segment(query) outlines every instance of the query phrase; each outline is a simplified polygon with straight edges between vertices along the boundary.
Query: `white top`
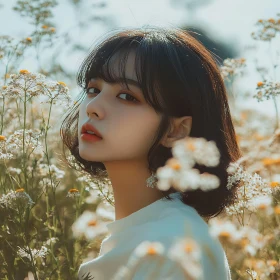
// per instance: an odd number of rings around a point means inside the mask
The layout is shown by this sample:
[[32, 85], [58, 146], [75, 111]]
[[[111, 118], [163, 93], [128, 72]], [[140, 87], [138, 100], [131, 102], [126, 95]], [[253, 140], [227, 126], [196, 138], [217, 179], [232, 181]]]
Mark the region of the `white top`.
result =
[[[81, 276], [89, 274], [93, 280], [108, 280], [113, 279], [117, 272], [128, 263], [129, 258], [136, 247], [144, 241], [157, 241], [163, 243], [166, 253], [177, 237], [181, 238], [189, 237], [193, 238], [198, 244], [204, 248], [208, 247], [208, 250], [202, 250], [201, 264], [203, 276], [195, 279], [204, 280], [231, 280], [230, 270], [225, 252], [220, 242], [209, 234], [209, 228], [207, 224], [194, 208], [183, 203], [180, 199], [180, 192], [170, 194], [172, 200], [162, 198], [139, 210], [122, 219], [116, 220], [107, 224], [109, 235], [102, 241], [99, 256], [92, 260], [81, 264], [78, 273], [79, 280], [86, 279]], [[174, 280], [189, 279], [181, 275], [180, 268], [176, 268], [172, 273], [165, 274], [171, 264], [171, 261], [166, 261], [162, 264], [157, 266], [157, 274], [150, 279], [157, 280], [164, 279]], [[149, 271], [153, 271], [158, 262], [153, 258], [149, 258], [147, 262], [143, 262], [133, 277], [127, 279], [139, 280], [148, 279], [147, 275]], [[188, 229], [186, 230], [186, 224]], [[119, 279], [125, 279], [124, 277]]]

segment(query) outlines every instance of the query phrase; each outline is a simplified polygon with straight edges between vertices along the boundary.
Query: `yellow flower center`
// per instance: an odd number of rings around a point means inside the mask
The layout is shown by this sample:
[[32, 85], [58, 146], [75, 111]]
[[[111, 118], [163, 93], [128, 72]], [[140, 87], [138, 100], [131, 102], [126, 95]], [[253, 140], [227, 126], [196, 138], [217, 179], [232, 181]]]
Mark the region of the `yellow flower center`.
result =
[[258, 210], [259, 209], [263, 210], [267, 208], [267, 205], [265, 204], [261, 204], [258, 206]]
[[265, 158], [262, 160], [262, 163], [266, 166], [275, 164], [279, 164], [280, 163], [280, 159]]
[[88, 222], [88, 226], [96, 226], [97, 222], [96, 220], [92, 220]]
[[242, 238], [239, 243], [241, 246], [242, 247], [243, 247], [244, 249], [245, 245], [246, 247], [249, 242], [249, 240], [245, 237], [246, 238]]
[[190, 253], [192, 252], [194, 248], [193, 245], [194, 244], [188, 243], [184, 246], [184, 248], [185, 252]]
[[248, 116], [246, 112], [242, 112], [240, 115], [242, 120], [246, 120]]
[[64, 82], [60, 81], [57, 83], [59, 84], [66, 87], [66, 84]]
[[72, 193], [76, 193], [80, 191], [74, 188], [72, 189], [70, 189], [69, 192]]
[[268, 265], [276, 266], [278, 263], [276, 260], [269, 260], [267, 261]]
[[17, 189], [16, 192], [24, 192], [24, 188], [19, 188], [21, 189]]
[[20, 70], [19, 73], [22, 74], [28, 74], [30, 72], [28, 70], [22, 69], [24, 70]]
[[270, 186], [273, 188], [278, 187], [280, 185], [279, 182], [274, 181], [270, 183]]
[[220, 233], [220, 237], [225, 238], [229, 238], [230, 237], [230, 233], [227, 231], [221, 231]]
[[147, 254], [149, 255], [153, 255], [157, 254], [157, 253], [154, 247], [152, 246], [150, 246], [147, 250]]
[[260, 87], [265, 83], [261, 82], [258, 82], [257, 85], [259, 87]]
[[275, 214], [280, 215], [280, 206], [276, 206], [275, 208], [274, 206], [274, 212]]
[[181, 166], [178, 160], [174, 158], [172, 158], [167, 161], [167, 165], [171, 167], [172, 169], [177, 170], [181, 169]]
[[3, 141], [7, 138], [5, 136], [1, 135], [0, 136], [0, 141]]
[[187, 142], [187, 149], [191, 150], [192, 151], [196, 150], [195, 149], [195, 145], [193, 143], [189, 142], [188, 144]]

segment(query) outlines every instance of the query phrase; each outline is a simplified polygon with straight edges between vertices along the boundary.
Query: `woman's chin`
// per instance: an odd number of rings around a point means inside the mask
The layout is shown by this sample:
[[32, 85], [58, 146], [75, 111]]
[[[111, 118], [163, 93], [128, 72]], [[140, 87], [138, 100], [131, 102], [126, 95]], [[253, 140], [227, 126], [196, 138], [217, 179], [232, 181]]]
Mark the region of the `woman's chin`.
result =
[[79, 156], [83, 159], [89, 161], [93, 161], [93, 159], [92, 159], [87, 151], [79, 149]]

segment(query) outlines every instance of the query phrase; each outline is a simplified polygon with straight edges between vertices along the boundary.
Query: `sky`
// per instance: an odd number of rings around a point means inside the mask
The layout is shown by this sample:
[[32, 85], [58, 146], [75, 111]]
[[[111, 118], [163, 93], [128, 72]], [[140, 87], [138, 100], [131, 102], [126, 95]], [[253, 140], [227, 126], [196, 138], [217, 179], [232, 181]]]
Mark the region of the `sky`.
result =
[[[179, 0], [171, 2], [170, 0], [107, 0], [107, 9], [101, 12], [91, 4], [101, 1], [84, 1], [79, 11], [75, 11], [69, 3], [70, 0], [59, 0], [59, 5], [54, 11], [54, 20], [58, 28], [58, 32], [70, 31], [70, 37], [84, 44], [88, 49], [101, 36], [109, 30], [98, 24], [92, 24], [86, 16], [88, 11], [98, 15], [104, 14], [114, 19], [114, 27], [132, 27], [148, 25], [180, 27], [182, 24], [200, 27], [207, 31], [210, 38], [227, 41], [240, 51], [240, 57], [246, 58], [247, 68], [246, 73], [242, 78], [238, 78], [234, 85], [236, 93], [242, 95], [246, 93], [251, 96], [256, 93], [256, 83], [262, 79], [255, 69], [256, 60], [259, 66], [268, 67], [269, 71], [268, 78], [272, 80], [280, 76], [279, 66], [273, 74], [272, 67], [272, 62], [280, 64], [280, 34], [273, 40], [271, 47], [268, 42], [256, 41], [252, 39], [250, 34], [258, 29], [255, 25], [258, 19], [277, 18], [275, 14], [280, 13], [280, 0], [211, 0], [200, 0], [207, 3], [190, 12], [182, 7], [179, 2], [200, 2], [196, 0]], [[27, 22], [11, 9], [17, 0], [6, 1], [2, 0], [0, 12], [0, 35], [8, 35], [16, 37], [27, 36], [32, 29]], [[269, 115], [274, 114], [274, 106], [272, 100], [258, 102], [253, 97], [244, 102], [241, 98], [240, 108], [255, 108]], [[74, 54], [65, 53], [60, 59], [61, 64], [75, 72], [84, 58], [85, 53], [81, 52]], [[31, 57], [24, 61], [25, 68], [31, 69], [36, 66]], [[76, 29], [77, 15], [86, 23], [82, 29]]]

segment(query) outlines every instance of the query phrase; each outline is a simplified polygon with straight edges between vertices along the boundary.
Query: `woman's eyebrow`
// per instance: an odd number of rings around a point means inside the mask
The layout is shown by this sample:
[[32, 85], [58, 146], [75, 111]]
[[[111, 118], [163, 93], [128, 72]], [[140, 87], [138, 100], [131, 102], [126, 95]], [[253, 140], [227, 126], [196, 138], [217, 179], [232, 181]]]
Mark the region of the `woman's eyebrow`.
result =
[[117, 81], [118, 81], [125, 84], [125, 82], [128, 84], [132, 85], [140, 89], [141, 90], [142, 88], [139, 82], [129, 78], [123, 79], [125, 78], [118, 78]]
[[[123, 79], [125, 78], [119, 77], [116, 79], [116, 83], [119, 82], [123, 84], [127, 83], [128, 84], [132, 85], [140, 89], [141, 90], [142, 88], [139, 82], [129, 78]], [[101, 79], [99, 78], [92, 78], [91, 80], [90, 78], [89, 84], [92, 80], [93, 81], [97, 79]]]

